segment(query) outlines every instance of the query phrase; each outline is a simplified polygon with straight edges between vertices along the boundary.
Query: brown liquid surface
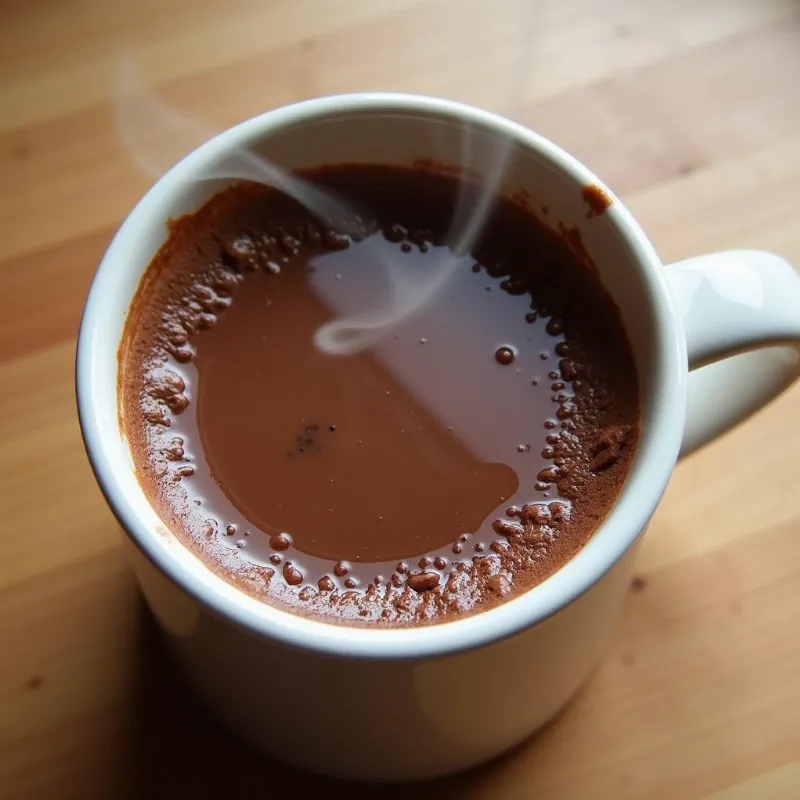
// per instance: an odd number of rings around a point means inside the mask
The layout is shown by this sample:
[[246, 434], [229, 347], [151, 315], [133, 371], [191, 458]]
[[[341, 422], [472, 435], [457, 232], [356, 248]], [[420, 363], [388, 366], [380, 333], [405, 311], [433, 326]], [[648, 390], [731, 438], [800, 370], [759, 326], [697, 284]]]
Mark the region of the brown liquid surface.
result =
[[[441, 621], [490, 606], [538, 583], [577, 553], [610, 509], [627, 474], [638, 433], [637, 379], [630, 349], [613, 303], [565, 243], [511, 201], [499, 200], [481, 238], [468, 255], [454, 255], [448, 246], [455, 207], [476, 202], [476, 190], [454, 178], [398, 168], [342, 166], [305, 174], [360, 208], [365, 217], [327, 228], [289, 199], [261, 185], [245, 184], [224, 192], [173, 226], [169, 240], [150, 267], [133, 307], [121, 355], [123, 417], [140, 480], [155, 507], [185, 544], [221, 575], [258, 597], [294, 611], [348, 624], [416, 624]], [[384, 328], [369, 347], [351, 355], [328, 355], [314, 340], [323, 326], [352, 315], [377, 321], [444, 273], [439, 290], [420, 309]]]

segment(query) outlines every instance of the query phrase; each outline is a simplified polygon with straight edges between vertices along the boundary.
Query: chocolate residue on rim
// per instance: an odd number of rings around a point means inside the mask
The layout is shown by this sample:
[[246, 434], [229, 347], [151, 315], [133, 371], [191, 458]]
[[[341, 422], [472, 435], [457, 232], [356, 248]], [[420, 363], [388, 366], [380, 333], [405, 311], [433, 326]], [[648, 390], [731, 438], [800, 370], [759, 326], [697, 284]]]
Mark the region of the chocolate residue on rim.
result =
[[588, 207], [586, 218], [592, 218], [598, 216], [606, 211], [612, 205], [612, 200], [608, 194], [599, 186], [595, 184], [590, 184], [582, 189], [582, 197]]

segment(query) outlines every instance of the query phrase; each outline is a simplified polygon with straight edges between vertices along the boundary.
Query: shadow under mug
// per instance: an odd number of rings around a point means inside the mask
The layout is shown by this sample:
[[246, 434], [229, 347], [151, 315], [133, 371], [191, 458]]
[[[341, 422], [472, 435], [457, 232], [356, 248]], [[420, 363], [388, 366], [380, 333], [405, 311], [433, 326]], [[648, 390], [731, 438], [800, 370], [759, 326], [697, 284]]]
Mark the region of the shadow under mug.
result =
[[[316, 99], [271, 111], [224, 132], [194, 151], [158, 180], [125, 220], [100, 264], [85, 305], [77, 353], [77, 398], [84, 441], [99, 485], [122, 526], [130, 560], [146, 598], [193, 687], [231, 728], [273, 755], [312, 771], [361, 780], [416, 780], [465, 769], [503, 752], [542, 726], [568, 702], [599, 659], [630, 583], [635, 547], [663, 493], [677, 458], [700, 446], [763, 405], [797, 378], [800, 347], [800, 280], [791, 266], [777, 256], [754, 251], [711, 254], [665, 267], [627, 208], [585, 166], [539, 135], [496, 115], [449, 101], [411, 95], [361, 94]], [[167, 236], [167, 220], [195, 210], [217, 191], [242, 172], [242, 154], [249, 151], [284, 169], [352, 162], [407, 165], [422, 157], [500, 179], [502, 193], [526, 194], [534, 211], [547, 207], [546, 224], [574, 228], [619, 308], [634, 349], [642, 396], [642, 435], [628, 479], [615, 506], [587, 545], [554, 575], [527, 592], [491, 610], [439, 625], [386, 630], [333, 625], [294, 615], [251, 598], [216, 576], [179, 543], [151, 508], [138, 482], [118, 417], [117, 354], [128, 309], [144, 271]], [[611, 202], [602, 213], [593, 213], [583, 191], [591, 185]]]

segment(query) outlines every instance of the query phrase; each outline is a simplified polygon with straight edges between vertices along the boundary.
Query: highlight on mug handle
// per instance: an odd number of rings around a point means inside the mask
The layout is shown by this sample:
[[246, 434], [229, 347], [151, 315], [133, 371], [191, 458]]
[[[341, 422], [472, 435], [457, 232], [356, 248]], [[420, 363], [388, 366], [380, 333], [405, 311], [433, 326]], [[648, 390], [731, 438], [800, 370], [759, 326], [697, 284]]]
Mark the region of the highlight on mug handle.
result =
[[677, 262], [666, 267], [666, 275], [682, 318], [687, 342], [689, 369], [687, 416], [680, 457], [684, 457], [746, 418], [778, 395], [800, 377], [800, 276], [790, 264], [781, 257], [767, 252], [742, 250], [713, 253]]

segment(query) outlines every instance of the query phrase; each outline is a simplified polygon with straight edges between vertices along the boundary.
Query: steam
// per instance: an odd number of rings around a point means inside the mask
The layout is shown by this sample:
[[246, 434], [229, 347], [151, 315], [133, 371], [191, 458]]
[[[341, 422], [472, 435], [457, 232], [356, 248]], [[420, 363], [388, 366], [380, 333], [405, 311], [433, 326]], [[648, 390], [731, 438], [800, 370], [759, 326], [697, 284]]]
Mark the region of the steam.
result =
[[[448, 283], [457, 267], [475, 244], [491, 212], [496, 194], [502, 185], [511, 151], [511, 145], [494, 139], [495, 145], [488, 169], [484, 170], [479, 190], [460, 194], [449, 234], [450, 249], [436, 248], [428, 255], [425, 270], [405, 270], [401, 259], [387, 260], [375, 234], [359, 243], [361, 257], [373, 253], [375, 269], [382, 273], [389, 288], [388, 301], [383, 307], [349, 312], [323, 325], [316, 331], [314, 339], [317, 348], [330, 355], [340, 356], [352, 354], [374, 345], [398, 326], [431, 306]], [[119, 138], [135, 163], [150, 176], [159, 177], [185, 154], [214, 136], [214, 131], [170, 107], [147, 88], [130, 56], [122, 53], [117, 64], [117, 97], [115, 119]], [[323, 221], [345, 221], [368, 216], [342, 199], [283, 169], [252, 152], [241, 150], [231, 154], [215, 169], [192, 179], [198, 181], [221, 179], [256, 181], [275, 187], [296, 200]], [[519, 56], [509, 79], [498, 95], [508, 93], [508, 108], [525, 97], [527, 61], [532, 41], [534, 3], [522, 3], [524, 18], [519, 20]], [[459, 166], [468, 167], [475, 162], [476, 137], [474, 131], [465, 126]]]
[[[475, 244], [494, 203], [494, 187], [499, 187], [510, 149], [505, 147], [493, 161], [491, 174], [486, 176], [477, 201], [472, 205], [462, 193], [459, 198], [452, 228], [456, 238], [451, 241], [451, 249], [439, 248], [430, 256], [425, 270], [406, 270], [396, 261], [386, 260], [383, 248], [377, 247], [374, 239], [368, 239], [359, 246], [373, 249], [375, 266], [382, 270], [388, 280], [391, 305], [386, 308], [373, 309], [340, 317], [323, 325], [316, 331], [314, 339], [316, 347], [330, 355], [350, 355], [373, 345], [401, 324], [420, 314], [434, 302], [449, 281], [454, 271]], [[465, 145], [470, 146], [471, 137], [467, 137]], [[470, 163], [466, 158], [462, 163]]]
[[[137, 70], [134, 62], [128, 54], [121, 54], [118, 60], [117, 69], [118, 98], [115, 107], [115, 120], [118, 136], [133, 160], [144, 171], [157, 179], [189, 152], [215, 136], [216, 132], [170, 107], [149, 90]], [[280, 168], [248, 150], [237, 150], [229, 155], [222, 166], [192, 178], [197, 181], [216, 180], [242, 180], [259, 182], [275, 187], [296, 200], [321, 219], [353, 218], [359, 212], [339, 198]]]

